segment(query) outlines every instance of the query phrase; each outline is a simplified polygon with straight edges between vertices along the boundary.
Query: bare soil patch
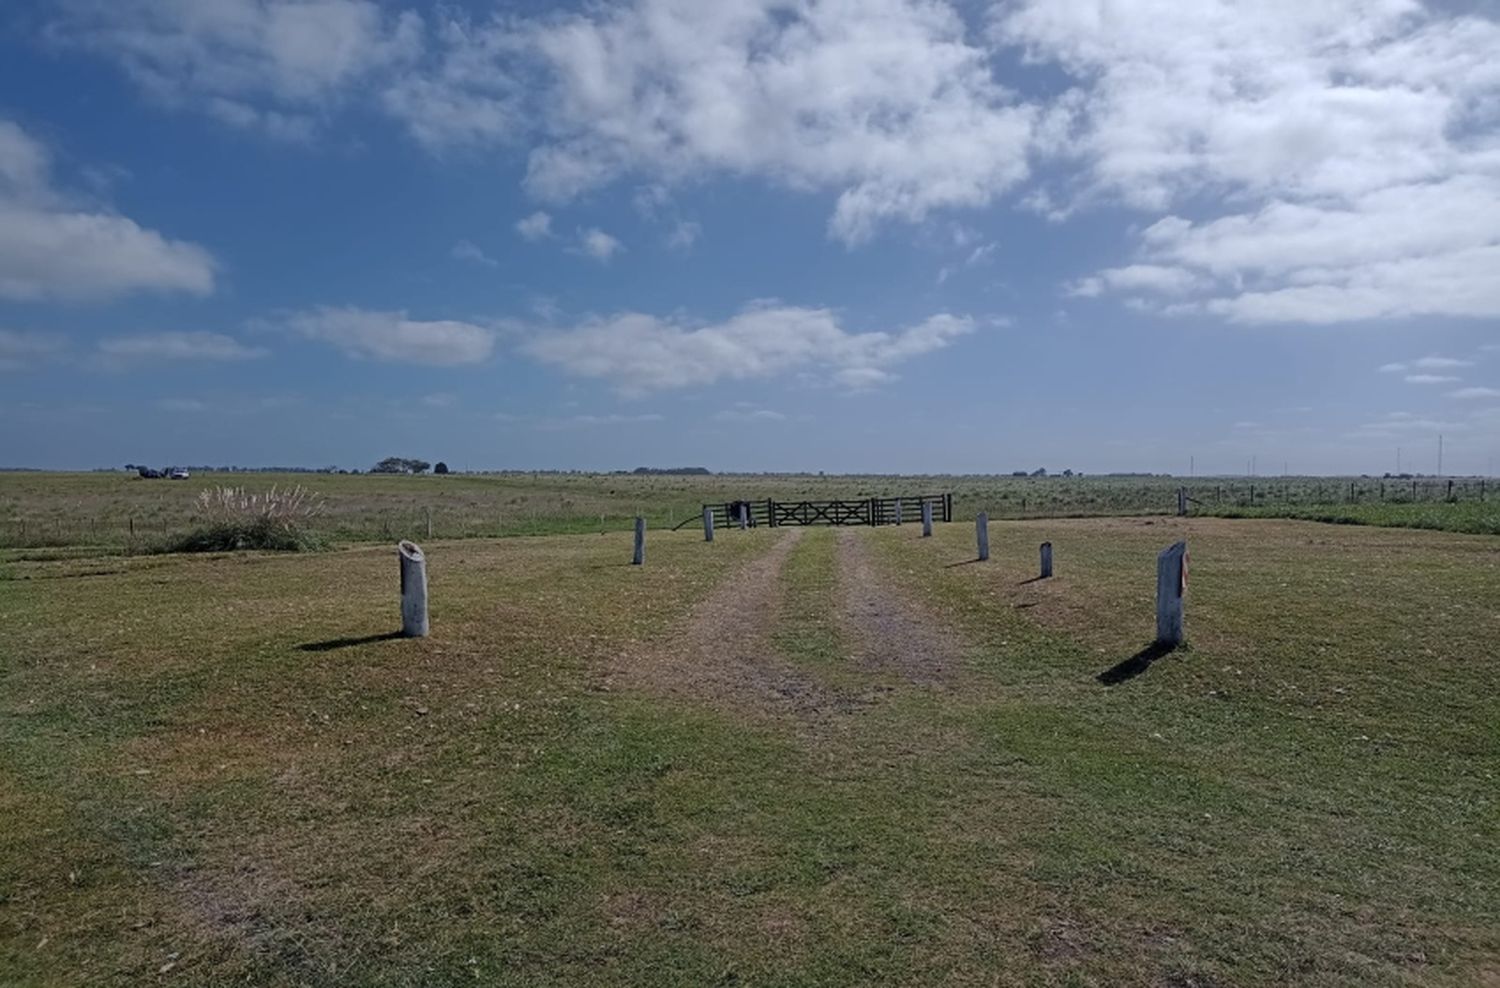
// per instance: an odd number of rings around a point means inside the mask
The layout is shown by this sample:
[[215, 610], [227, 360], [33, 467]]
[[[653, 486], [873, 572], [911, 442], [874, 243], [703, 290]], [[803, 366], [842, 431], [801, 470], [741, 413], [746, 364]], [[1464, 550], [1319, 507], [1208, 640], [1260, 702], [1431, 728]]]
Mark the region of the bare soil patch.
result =
[[861, 537], [853, 530], [840, 530], [836, 536], [838, 576], [839, 621], [851, 646], [851, 661], [873, 671], [895, 671], [911, 683], [928, 686], [940, 685], [952, 680], [961, 668], [963, 647], [956, 634], [941, 624], [879, 571]]
[[865, 702], [838, 691], [795, 667], [779, 654], [771, 640], [783, 607], [779, 576], [791, 550], [803, 535], [803, 529], [789, 529], [770, 551], [740, 569], [698, 605], [675, 635], [641, 653], [624, 656], [609, 677], [611, 684], [643, 686], [658, 693], [701, 701], [732, 711], [804, 717], [855, 709]]

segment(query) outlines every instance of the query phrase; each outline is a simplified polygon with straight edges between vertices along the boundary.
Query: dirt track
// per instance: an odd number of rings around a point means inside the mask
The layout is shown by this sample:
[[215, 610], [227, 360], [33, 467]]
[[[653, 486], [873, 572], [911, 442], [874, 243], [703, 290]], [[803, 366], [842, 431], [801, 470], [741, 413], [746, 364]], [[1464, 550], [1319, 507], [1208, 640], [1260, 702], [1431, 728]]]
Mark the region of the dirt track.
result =
[[841, 529], [836, 535], [838, 582], [839, 620], [854, 663], [873, 671], [895, 671], [914, 684], [933, 686], [952, 680], [961, 662], [962, 646], [956, 637], [893, 585], [877, 568], [859, 532]]

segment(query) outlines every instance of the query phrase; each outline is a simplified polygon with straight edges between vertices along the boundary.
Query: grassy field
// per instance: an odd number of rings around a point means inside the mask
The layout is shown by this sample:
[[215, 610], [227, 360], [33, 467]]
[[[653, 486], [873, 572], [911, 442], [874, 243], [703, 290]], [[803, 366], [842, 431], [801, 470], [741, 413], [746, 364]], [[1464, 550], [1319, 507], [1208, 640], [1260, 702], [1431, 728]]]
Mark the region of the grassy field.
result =
[[1218, 515], [1275, 515], [1423, 527], [1474, 533], [1500, 534], [1500, 501], [1488, 480], [1454, 480], [1451, 504], [1447, 481], [1388, 481], [1344, 478], [1192, 479], [1163, 477], [841, 476], [775, 475], [653, 476], [559, 473], [427, 476], [291, 474], [205, 474], [186, 481], [144, 480], [118, 473], [52, 473], [0, 472], [0, 548], [96, 546], [138, 551], [189, 531], [197, 522], [196, 496], [207, 487], [224, 484], [257, 490], [302, 485], [320, 495], [325, 510], [315, 524], [321, 534], [345, 543], [427, 536], [453, 538], [596, 532], [625, 529], [636, 514], [645, 514], [654, 529], [697, 517], [703, 503], [772, 498], [784, 501], [953, 493], [959, 517], [986, 510], [992, 518], [1074, 517], [1175, 513], [1177, 487], [1186, 485], [1197, 502], [1194, 512]]
[[[434, 633], [424, 641], [389, 638], [397, 617], [393, 551], [365, 546], [309, 555], [3, 557], [0, 591], [0, 983], [8, 985], [1155, 985], [1455, 986], [1500, 983], [1500, 544], [1488, 537], [1265, 520], [1138, 518], [994, 523], [990, 563], [972, 563], [971, 525], [877, 529], [725, 532], [710, 546], [693, 533], [652, 533], [646, 567], [632, 568], [622, 533], [430, 543]], [[1155, 551], [1180, 536], [1191, 542], [1187, 651], [1132, 665], [1150, 635]], [[1040, 540], [1055, 543], [1057, 578], [1032, 583]], [[1109, 687], [1098, 676], [1120, 666], [1135, 674]]]

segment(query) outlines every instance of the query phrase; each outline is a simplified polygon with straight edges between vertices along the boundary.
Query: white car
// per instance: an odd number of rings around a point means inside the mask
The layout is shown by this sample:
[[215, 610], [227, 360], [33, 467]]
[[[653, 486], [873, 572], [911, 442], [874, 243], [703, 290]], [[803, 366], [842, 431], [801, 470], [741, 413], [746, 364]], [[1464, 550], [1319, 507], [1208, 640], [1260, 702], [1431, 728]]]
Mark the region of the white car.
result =
[[189, 479], [190, 475], [188, 470], [180, 468], [175, 468], [170, 471], [169, 475], [170, 479]]

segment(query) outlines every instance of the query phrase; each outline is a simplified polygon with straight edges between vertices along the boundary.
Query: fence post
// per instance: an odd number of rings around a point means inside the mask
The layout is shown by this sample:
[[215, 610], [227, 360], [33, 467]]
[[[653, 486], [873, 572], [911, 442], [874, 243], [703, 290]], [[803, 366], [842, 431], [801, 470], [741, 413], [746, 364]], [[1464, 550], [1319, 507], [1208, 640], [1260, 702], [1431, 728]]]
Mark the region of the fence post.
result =
[[1187, 576], [1187, 543], [1177, 542], [1160, 553], [1158, 557], [1157, 590], [1157, 644], [1169, 647], [1180, 645], [1183, 638], [1183, 602]]
[[403, 539], [399, 544], [402, 633], [403, 637], [426, 637], [429, 633], [428, 604], [428, 584], [423, 551], [414, 543]]
[[645, 537], [646, 525], [644, 516], [636, 516], [634, 526], [634, 550], [632, 560], [632, 565], [643, 565], [645, 556]]
[[1349, 502], [1352, 504], [1357, 502], [1356, 491], [1356, 485], [1354, 481], [1351, 481], [1350, 486]]
[[985, 561], [989, 559], [988, 519], [986, 512], [980, 512], [976, 518], [976, 528], [977, 556], [979, 561]]
[[1454, 486], [1454, 482], [1451, 478], [1447, 483], [1447, 500], [1451, 502], [1454, 500], [1453, 492]]
[[924, 498], [922, 502], [922, 537], [931, 537], [932, 533], [933, 515], [933, 507], [930, 500]]
[[767, 526], [771, 528], [776, 527], [776, 521], [774, 503], [771, 498], [767, 498], [766, 504], [767, 506]]
[[748, 518], [748, 503], [741, 500], [738, 504], [737, 518], [739, 530], [743, 531], [747, 528]]
[[1188, 514], [1188, 501], [1187, 488], [1180, 486], [1177, 491], [1177, 516], [1185, 516]]
[[894, 500], [895, 523], [898, 526], [902, 524], [903, 506], [902, 499], [898, 497]]
[[1050, 542], [1043, 542], [1040, 547], [1040, 571], [1039, 576], [1044, 579], [1052, 577], [1053, 573], [1053, 559], [1052, 544]]
[[704, 541], [711, 543], [714, 539], [714, 523], [712, 507], [706, 505], [703, 509], [703, 523]]

